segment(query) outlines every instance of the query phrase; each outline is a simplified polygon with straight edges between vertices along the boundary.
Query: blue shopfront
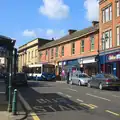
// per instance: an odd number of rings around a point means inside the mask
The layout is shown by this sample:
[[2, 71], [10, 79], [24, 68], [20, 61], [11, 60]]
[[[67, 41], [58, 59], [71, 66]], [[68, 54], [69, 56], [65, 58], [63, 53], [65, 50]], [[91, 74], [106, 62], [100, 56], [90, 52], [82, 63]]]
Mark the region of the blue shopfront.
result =
[[100, 56], [100, 63], [101, 71], [107, 73], [113, 74], [120, 78], [120, 52], [115, 52], [113, 53], [112, 53]]

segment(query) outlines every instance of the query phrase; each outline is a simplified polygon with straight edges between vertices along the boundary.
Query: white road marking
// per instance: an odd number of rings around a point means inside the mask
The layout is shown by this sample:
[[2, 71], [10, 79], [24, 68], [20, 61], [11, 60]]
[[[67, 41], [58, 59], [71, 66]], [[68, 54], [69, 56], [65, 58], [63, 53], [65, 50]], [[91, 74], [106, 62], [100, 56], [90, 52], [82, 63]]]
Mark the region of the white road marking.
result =
[[77, 99], [77, 101], [82, 102], [83, 102], [83, 100]]
[[120, 98], [120, 96], [114, 95], [111, 96], [115, 97]]
[[75, 92], [79, 92], [77, 90], [69, 88], [64, 88]]
[[63, 95], [63, 93], [62, 92], [58, 92], [58, 94]]
[[67, 95], [65, 95], [69, 98], [71, 98], [73, 96]]
[[0, 94], [5, 94], [5, 92], [0, 92]]
[[87, 93], [85, 94], [96, 98], [102, 99], [108, 101], [112, 101], [109, 99], [105, 98], [94, 95]]

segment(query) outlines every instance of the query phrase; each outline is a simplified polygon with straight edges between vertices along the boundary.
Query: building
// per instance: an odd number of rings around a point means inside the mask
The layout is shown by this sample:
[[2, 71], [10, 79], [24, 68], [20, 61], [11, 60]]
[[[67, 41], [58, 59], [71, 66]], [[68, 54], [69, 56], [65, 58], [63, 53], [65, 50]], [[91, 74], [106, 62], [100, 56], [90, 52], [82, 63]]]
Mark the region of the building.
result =
[[38, 48], [45, 44], [46, 43], [50, 42], [50, 40], [39, 38], [37, 38], [23, 45], [18, 48], [18, 58], [19, 56], [18, 61], [18, 70], [19, 72], [24, 71], [22, 70], [28, 66], [28, 65], [35, 64], [39, 63], [39, 57]]
[[100, 36], [99, 35], [100, 42], [100, 57], [101, 71], [109, 73], [113, 73], [113, 74], [118, 76], [120, 79], [120, 0], [100, 0], [99, 5], [99, 14], [100, 18], [99, 21], [100, 28], [99, 26]]
[[68, 30], [69, 34], [57, 40], [55, 40], [46, 44], [39, 48], [40, 56], [40, 62], [43, 63], [50, 63], [55, 65], [57, 73], [60, 74], [61, 70], [66, 69], [64, 70], [79, 69], [83, 70], [90, 75], [97, 73], [98, 69], [97, 67], [97, 63], [95, 60], [96, 56], [98, 55], [98, 51], [99, 33], [99, 22], [95, 21], [92, 21], [93, 25], [92, 26], [79, 31], [75, 30]]

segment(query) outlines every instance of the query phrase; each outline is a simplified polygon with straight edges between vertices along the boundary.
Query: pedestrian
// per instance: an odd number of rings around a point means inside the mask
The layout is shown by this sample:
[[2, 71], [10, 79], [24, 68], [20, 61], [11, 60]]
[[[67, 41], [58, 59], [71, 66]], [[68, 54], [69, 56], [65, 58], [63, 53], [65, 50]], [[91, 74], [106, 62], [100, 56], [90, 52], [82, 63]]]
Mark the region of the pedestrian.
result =
[[69, 84], [69, 72], [68, 70], [67, 77], [67, 84]]

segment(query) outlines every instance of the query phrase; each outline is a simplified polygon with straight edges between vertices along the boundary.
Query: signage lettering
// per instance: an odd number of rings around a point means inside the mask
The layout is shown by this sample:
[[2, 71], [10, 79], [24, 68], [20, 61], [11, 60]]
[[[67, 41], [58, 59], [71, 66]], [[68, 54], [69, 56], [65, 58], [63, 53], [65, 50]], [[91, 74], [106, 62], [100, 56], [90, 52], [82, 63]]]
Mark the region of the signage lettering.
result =
[[119, 60], [120, 58], [120, 54], [115, 54], [117, 55], [109, 55], [108, 58], [109, 61], [114, 60]]

